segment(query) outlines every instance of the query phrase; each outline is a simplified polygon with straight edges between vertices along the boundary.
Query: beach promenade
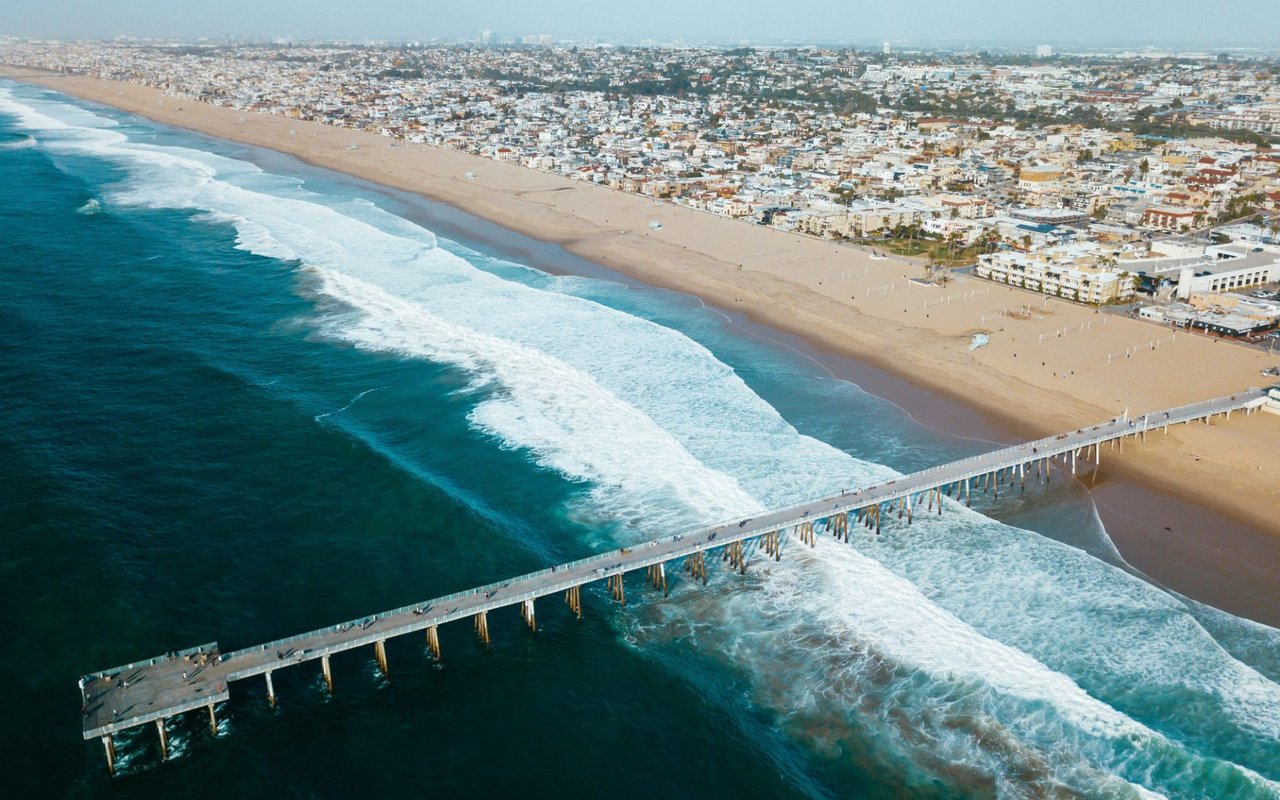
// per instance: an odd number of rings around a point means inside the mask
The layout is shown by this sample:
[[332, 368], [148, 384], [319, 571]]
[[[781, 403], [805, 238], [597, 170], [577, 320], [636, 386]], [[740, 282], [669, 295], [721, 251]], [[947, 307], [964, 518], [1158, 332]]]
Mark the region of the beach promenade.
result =
[[80, 679], [84, 739], [102, 739], [109, 769], [115, 771], [114, 733], [150, 723], [156, 724], [162, 753], [167, 755], [165, 720], [180, 713], [207, 709], [211, 726], [216, 730], [215, 705], [230, 698], [229, 683], [263, 675], [268, 701], [277, 702], [271, 674], [277, 670], [317, 660], [331, 692], [333, 688], [329, 659], [337, 653], [372, 645], [382, 674], [390, 675], [385, 646], [387, 639], [422, 632], [435, 658], [441, 658], [438, 626], [470, 618], [479, 638], [488, 644], [488, 613], [514, 606], [531, 629], [536, 630], [535, 600], [562, 593], [572, 613], [582, 614], [581, 586], [605, 580], [612, 598], [625, 603], [625, 574], [646, 569], [646, 583], [667, 593], [667, 566], [679, 560], [692, 579], [706, 583], [709, 556], [717, 556], [733, 570], [744, 573], [753, 558], [780, 558], [788, 542], [811, 547], [818, 532], [849, 541], [852, 527], [863, 526], [869, 535], [881, 534], [886, 524], [910, 525], [916, 513], [943, 514], [948, 503], [969, 503], [974, 492], [997, 495], [1036, 480], [1048, 481], [1053, 470], [1073, 475], [1083, 461], [1098, 465], [1105, 445], [1121, 450], [1126, 439], [1146, 440], [1147, 435], [1236, 413], [1252, 414], [1268, 402], [1267, 390], [1254, 388], [1231, 395], [1133, 417], [1121, 416], [1087, 427], [922, 470], [873, 485], [844, 489], [837, 495], [660, 538], [460, 592], [243, 649], [223, 653], [215, 642], [90, 674]]

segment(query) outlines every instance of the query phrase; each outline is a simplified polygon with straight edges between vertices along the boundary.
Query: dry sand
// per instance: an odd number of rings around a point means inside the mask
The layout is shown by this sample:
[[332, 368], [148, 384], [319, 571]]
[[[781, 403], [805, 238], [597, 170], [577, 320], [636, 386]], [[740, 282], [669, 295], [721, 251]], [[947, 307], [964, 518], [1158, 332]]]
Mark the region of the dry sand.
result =
[[[31, 77], [31, 70], [13, 70], [27, 80], [169, 124], [288, 153], [306, 162], [433, 198], [653, 284], [683, 290], [906, 378], [912, 384], [994, 415], [1021, 435], [1050, 435], [1116, 416], [1164, 408], [1268, 383], [1259, 371], [1280, 361], [1261, 352], [1199, 336], [1170, 330], [960, 275], [945, 287], [918, 285], [922, 267], [897, 259], [877, 260], [857, 249], [736, 221], [504, 163], [426, 145], [396, 144], [375, 134], [205, 105], [136, 85], [78, 77]], [[1280, 535], [1280, 416], [1257, 414], [1203, 426], [1185, 427], [1126, 446], [1123, 456], [1104, 455], [1108, 471], [1161, 488], [1195, 503]], [[970, 352], [970, 337], [980, 331], [990, 332], [990, 346]], [[997, 315], [1028, 307], [1032, 310], [1022, 319]]]

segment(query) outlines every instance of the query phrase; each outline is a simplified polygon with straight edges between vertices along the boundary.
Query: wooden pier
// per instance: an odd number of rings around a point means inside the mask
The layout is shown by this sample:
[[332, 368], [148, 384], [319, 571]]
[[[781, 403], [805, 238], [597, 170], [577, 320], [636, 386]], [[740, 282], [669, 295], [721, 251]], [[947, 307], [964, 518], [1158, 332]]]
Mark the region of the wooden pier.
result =
[[230, 683], [261, 676], [267, 702], [276, 703], [272, 672], [317, 660], [329, 691], [334, 689], [329, 661], [332, 654], [372, 646], [382, 673], [390, 673], [384, 642], [391, 638], [420, 633], [435, 658], [441, 658], [438, 627], [469, 618], [480, 641], [489, 642], [488, 613], [514, 605], [530, 628], [535, 630], [535, 602], [542, 598], [562, 594], [571, 614], [582, 615], [581, 586], [604, 580], [614, 600], [625, 602], [623, 575], [644, 569], [649, 585], [667, 593], [667, 564], [680, 561], [692, 579], [706, 583], [708, 552], [716, 550], [732, 571], [744, 573], [753, 556], [779, 559], [789, 533], [802, 545], [813, 546], [817, 529], [847, 542], [857, 524], [878, 535], [885, 523], [911, 524], [915, 514], [943, 514], [945, 499], [968, 504], [974, 491], [997, 498], [1001, 488], [1024, 486], [1028, 479], [1048, 481], [1052, 469], [1074, 474], [1083, 460], [1098, 465], [1104, 444], [1122, 448], [1125, 438], [1144, 440], [1149, 432], [1237, 413], [1252, 413], [1268, 402], [1265, 390], [1251, 389], [1238, 394], [1130, 418], [1118, 418], [1086, 428], [956, 461], [807, 503], [652, 540], [498, 582], [243, 649], [223, 653], [215, 642], [87, 675], [80, 679], [84, 739], [102, 739], [110, 771], [115, 772], [115, 732], [155, 723], [163, 757], [168, 757], [164, 720], [186, 712], [205, 710], [216, 733], [215, 704], [229, 699]]

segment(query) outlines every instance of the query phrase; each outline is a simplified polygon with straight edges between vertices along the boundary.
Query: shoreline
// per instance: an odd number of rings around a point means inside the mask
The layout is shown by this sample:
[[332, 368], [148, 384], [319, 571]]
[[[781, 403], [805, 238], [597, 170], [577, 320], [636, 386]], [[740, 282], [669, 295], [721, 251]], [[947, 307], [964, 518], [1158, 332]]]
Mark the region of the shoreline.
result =
[[[51, 74], [43, 80], [24, 73], [22, 80], [198, 133], [287, 154], [308, 164], [427, 198], [645, 283], [689, 294], [806, 345], [816, 359], [842, 377], [873, 374], [875, 393], [902, 407], [924, 424], [955, 435], [981, 430], [983, 437], [1048, 435], [1115, 416], [1123, 406], [1136, 413], [1267, 383], [1257, 371], [1275, 361], [1259, 353], [1194, 337], [1179, 336], [1175, 346], [1142, 353], [1129, 369], [1074, 368], [1081, 361], [1166, 335], [1162, 329], [963, 276], [947, 287], [917, 287], [908, 283], [921, 269], [900, 259], [872, 260], [861, 250], [761, 227], [452, 150], [396, 142], [375, 134], [200, 104], [138, 85]], [[1262, 472], [1280, 442], [1280, 417], [1259, 415], [1157, 437], [1121, 457], [1109, 453], [1099, 486], [1090, 489], [1109, 532], [1126, 560], [1155, 580], [1217, 607], [1277, 626], [1280, 603], [1266, 603], [1268, 577], [1280, 569], [1280, 479]], [[1034, 342], [1035, 335], [1068, 322], [1089, 328], [1067, 344]], [[997, 318], [982, 326], [981, 313], [1033, 304], [1045, 310], [1029, 319]], [[1163, 521], [1170, 511], [1178, 521], [1194, 518], [1202, 533], [1188, 535]], [[990, 347], [969, 352], [968, 337], [985, 327], [992, 331]], [[1262, 590], [1263, 602], [1232, 603], [1231, 595]], [[1213, 591], [1216, 582], [1242, 580], [1244, 585]], [[650, 218], [663, 222], [662, 230], [646, 230]], [[1168, 376], [1178, 367], [1189, 373], [1172, 382]], [[1233, 521], [1236, 530], [1214, 530], [1222, 521]]]

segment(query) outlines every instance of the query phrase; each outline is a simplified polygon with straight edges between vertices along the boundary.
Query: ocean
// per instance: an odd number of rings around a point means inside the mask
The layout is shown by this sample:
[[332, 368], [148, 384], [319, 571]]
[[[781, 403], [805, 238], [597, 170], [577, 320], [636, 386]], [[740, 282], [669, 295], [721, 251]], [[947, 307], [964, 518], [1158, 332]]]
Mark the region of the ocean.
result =
[[978, 452], [993, 445], [932, 429], [744, 319], [680, 293], [654, 289], [447, 208], [261, 151], [166, 127], [30, 86], [0, 81], [0, 610], [6, 623], [1, 674], [8, 704], [0, 730], [4, 797], [154, 797], [208, 790], [230, 797], [579, 796], [587, 797], [1280, 798], [1280, 632], [1187, 600], [1154, 585], [1120, 560], [1082, 487], [1062, 480], [974, 508], [803, 549], [790, 542], [780, 562], [757, 560], [743, 577], [714, 566], [708, 587], [678, 576], [667, 599], [630, 582], [625, 608], [593, 586], [580, 623], [553, 597], [540, 602], [536, 636], [513, 611], [493, 617], [488, 650], [462, 624], [443, 629], [440, 664], [415, 637], [389, 641], [390, 679], [377, 672], [372, 651], [335, 656], [332, 697], [311, 665], [276, 672], [277, 709], [256, 681], [234, 684], [215, 739], [200, 713], [170, 722], [171, 761], [161, 764], [153, 727], [119, 736], [119, 777], [107, 777], [100, 742], [80, 739], [78, 675], [211, 640], [231, 650]]

